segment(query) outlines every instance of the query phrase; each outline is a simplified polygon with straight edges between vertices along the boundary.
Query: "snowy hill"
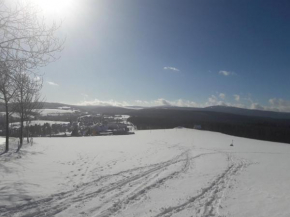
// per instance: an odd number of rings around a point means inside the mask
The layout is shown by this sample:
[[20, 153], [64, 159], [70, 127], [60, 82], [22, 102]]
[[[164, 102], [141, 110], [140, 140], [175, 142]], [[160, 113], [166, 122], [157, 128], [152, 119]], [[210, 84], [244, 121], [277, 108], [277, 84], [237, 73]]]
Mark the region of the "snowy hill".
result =
[[[8, 153], [0, 156], [0, 172], [1, 176], [0, 189], [0, 216], [133, 216], [148, 217], [159, 216], [213, 216], [240, 217], [251, 216], [256, 217], [269, 216], [290, 217], [289, 197], [290, 193], [290, 146], [286, 144], [261, 141], [235, 137], [217, 133], [187, 129], [183, 129], [137, 131], [135, 135], [114, 137], [50, 138], [35, 138], [33, 146], [28, 145], [18, 154]], [[234, 147], [229, 145], [234, 141]]]

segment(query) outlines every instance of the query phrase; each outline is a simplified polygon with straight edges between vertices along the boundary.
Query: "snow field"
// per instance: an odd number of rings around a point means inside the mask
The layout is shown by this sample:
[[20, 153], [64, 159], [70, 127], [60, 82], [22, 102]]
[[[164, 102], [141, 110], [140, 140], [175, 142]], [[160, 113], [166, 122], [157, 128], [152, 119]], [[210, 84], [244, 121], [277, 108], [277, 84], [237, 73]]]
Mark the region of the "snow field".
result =
[[64, 114], [70, 114], [76, 112], [73, 110], [57, 109], [41, 109], [40, 110], [39, 109], [40, 115], [45, 116], [49, 115], [52, 116]]
[[[34, 120], [29, 123], [30, 126], [39, 125], [43, 125], [47, 123], [51, 125], [56, 124], [68, 124], [71, 122], [55, 121], [39, 120]], [[20, 126], [20, 122], [15, 122], [13, 123], [12, 124], [13, 127], [18, 127]], [[24, 122], [24, 126], [26, 126], [26, 122]]]
[[5, 138], [4, 137], [0, 137], [0, 145], [3, 145], [5, 142]]
[[[290, 164], [290, 146], [286, 144], [268, 142], [241, 138], [210, 132], [186, 129], [137, 131], [135, 135], [73, 138], [35, 138], [33, 146], [26, 146], [17, 157], [0, 156], [0, 216], [142, 216], [146, 217], [153, 216], [236, 216], [290, 216], [289, 198]], [[234, 138], [234, 147], [228, 146]]]

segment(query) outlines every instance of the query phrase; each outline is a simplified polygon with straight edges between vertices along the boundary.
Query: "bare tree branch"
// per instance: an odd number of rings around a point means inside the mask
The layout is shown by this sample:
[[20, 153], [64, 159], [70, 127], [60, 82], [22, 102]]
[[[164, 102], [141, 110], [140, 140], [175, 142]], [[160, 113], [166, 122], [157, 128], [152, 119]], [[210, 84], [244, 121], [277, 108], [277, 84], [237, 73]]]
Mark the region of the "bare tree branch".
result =
[[32, 72], [36, 68], [45, 66], [49, 63], [58, 59], [59, 57], [57, 54], [63, 49], [64, 41], [56, 37], [56, 31], [60, 28], [61, 24], [52, 23], [51, 25], [47, 25], [44, 19], [40, 17], [40, 12], [32, 5], [28, 3], [18, 3], [15, 8], [10, 8], [5, 5], [3, 1], [0, 1], [0, 62], [9, 62], [12, 69], [19, 67], [18, 65], [21, 64], [22, 70]]
[[44, 67], [49, 63], [59, 59], [59, 54], [63, 49], [65, 40], [59, 39], [56, 34], [61, 25], [54, 22], [50, 25], [47, 24], [44, 18], [40, 16], [40, 11], [32, 4], [18, 1], [14, 7], [6, 5], [3, 0], [0, 0], [0, 101], [4, 102], [6, 113], [6, 146], [5, 150], [8, 151], [9, 147], [9, 116], [13, 110], [18, 112], [21, 120], [21, 131], [20, 139], [22, 144], [23, 122], [29, 120], [32, 114], [37, 108], [41, 106], [41, 102], [40, 91], [42, 87], [42, 79], [36, 80], [34, 76], [41, 76], [36, 70], [40, 67]]

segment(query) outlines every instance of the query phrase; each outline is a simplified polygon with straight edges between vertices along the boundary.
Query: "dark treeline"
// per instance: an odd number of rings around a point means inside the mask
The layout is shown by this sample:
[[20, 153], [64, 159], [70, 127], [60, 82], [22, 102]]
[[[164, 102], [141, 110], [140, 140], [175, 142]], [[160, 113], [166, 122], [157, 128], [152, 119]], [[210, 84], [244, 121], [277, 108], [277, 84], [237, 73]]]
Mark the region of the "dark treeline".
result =
[[57, 115], [52, 115], [40, 116], [37, 118], [42, 120], [49, 121], [58, 121], [69, 122], [71, 123], [77, 121], [77, 120], [79, 116], [80, 115], [74, 114], [61, 114]]
[[246, 116], [223, 113], [215, 112], [185, 111], [166, 109], [148, 109], [138, 113], [128, 119], [132, 123], [139, 129], [168, 129], [180, 126], [188, 128], [194, 128], [195, 125], [201, 125], [202, 130], [214, 131], [236, 136], [249, 138], [263, 140], [287, 143], [290, 143], [290, 119], [279, 119], [255, 117]]

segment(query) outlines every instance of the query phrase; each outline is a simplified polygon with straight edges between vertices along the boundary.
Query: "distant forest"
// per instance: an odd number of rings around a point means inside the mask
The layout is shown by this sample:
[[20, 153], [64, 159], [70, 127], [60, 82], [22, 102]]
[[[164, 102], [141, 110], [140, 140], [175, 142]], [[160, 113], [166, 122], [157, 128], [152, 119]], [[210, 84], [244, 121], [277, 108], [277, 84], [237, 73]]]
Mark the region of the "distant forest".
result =
[[173, 109], [145, 109], [137, 112], [132, 116], [128, 120], [140, 129], [167, 129], [179, 126], [190, 128], [194, 128], [195, 125], [201, 125], [202, 129], [203, 130], [219, 132], [230, 135], [255, 139], [263, 140], [286, 143], [290, 143], [290, 119], [278, 119], [263, 117], [255, 117], [242, 115], [238, 115], [218, 112], [202, 111], [185, 111]]

